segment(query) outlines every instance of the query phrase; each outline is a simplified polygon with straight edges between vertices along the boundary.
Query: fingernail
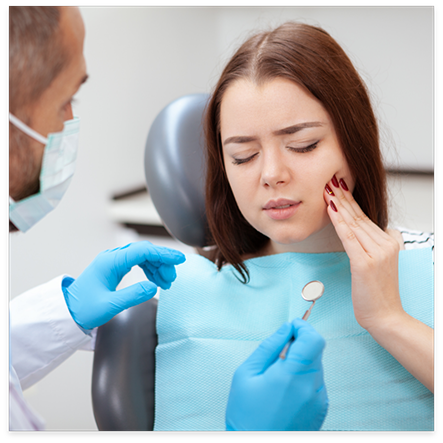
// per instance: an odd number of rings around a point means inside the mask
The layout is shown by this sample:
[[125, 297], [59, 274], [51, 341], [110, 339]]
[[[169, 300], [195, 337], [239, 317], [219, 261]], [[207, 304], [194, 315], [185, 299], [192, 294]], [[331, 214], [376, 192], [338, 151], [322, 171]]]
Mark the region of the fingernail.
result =
[[345, 181], [343, 180], [345, 179], [340, 179], [340, 184], [342, 188], [346, 191], [348, 191], [349, 190]]
[[327, 183], [325, 187], [325, 188], [328, 194], [333, 196], [335, 195]]
[[337, 188], [339, 187], [339, 184], [337, 179], [335, 175], [334, 175], [332, 179], [331, 180], [332, 184]]
[[331, 199], [330, 203], [330, 207], [331, 207], [333, 211], [338, 212], [336, 207], [333, 201]]

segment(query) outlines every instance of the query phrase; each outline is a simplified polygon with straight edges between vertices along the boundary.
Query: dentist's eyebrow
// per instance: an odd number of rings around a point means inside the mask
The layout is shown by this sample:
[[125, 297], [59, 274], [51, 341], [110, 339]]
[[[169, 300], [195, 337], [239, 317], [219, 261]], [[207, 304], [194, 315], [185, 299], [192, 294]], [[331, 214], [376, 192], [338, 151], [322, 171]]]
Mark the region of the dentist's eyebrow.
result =
[[86, 82], [88, 80], [89, 76], [88, 74], [85, 74], [81, 79], [79, 83], [78, 82], [78, 86], [80, 86]]
[[81, 85], [85, 83], [88, 80], [89, 76], [88, 74], [84, 74], [77, 83], [72, 91], [72, 95], [75, 95], [78, 91]]
[[[305, 122], [298, 124], [287, 127], [274, 132], [272, 133], [277, 136], [284, 135], [288, 135], [293, 134], [307, 128], [318, 127], [324, 126], [326, 123], [318, 122]], [[226, 145], [230, 143], [238, 143], [238, 144], [251, 142], [257, 140], [257, 137], [253, 136], [234, 136], [226, 139], [223, 144]]]
[[318, 127], [324, 126], [326, 124], [316, 121], [318, 122], [305, 122], [287, 127], [274, 132], [273, 134], [278, 136], [281, 135], [288, 135], [293, 134], [307, 128]]

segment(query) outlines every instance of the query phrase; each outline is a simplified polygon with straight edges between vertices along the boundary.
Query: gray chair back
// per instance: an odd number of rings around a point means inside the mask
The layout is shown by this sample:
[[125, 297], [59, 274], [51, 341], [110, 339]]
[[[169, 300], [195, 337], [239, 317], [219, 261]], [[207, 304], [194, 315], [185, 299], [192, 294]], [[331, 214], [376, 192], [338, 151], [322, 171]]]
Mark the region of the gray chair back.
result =
[[152, 124], [146, 143], [144, 163], [145, 169], [145, 175], [148, 191], [164, 225], [171, 235], [187, 245], [201, 248], [207, 245], [207, 225], [205, 212], [204, 189], [205, 166], [204, 151], [204, 139], [202, 125], [202, 118], [209, 96], [208, 94], [193, 94], [179, 98], [168, 105], [161, 111]]
[[155, 399], [154, 395], [155, 373], [155, 349], [157, 345], [156, 324], [157, 299], [153, 299], [122, 312], [104, 325], [98, 328], [93, 365], [92, 386], [92, 400], [94, 415], [99, 430], [108, 431], [140, 431], [153, 430]]
[[[208, 94], [193, 94], [175, 100], [162, 110], [151, 126], [145, 148], [145, 172], [148, 191], [165, 226], [172, 236], [184, 243], [197, 248], [206, 247], [207, 227], [204, 204], [204, 145], [202, 133], [202, 118], [208, 98]], [[93, 363], [92, 398], [94, 415], [99, 430], [110, 431], [136, 431], [153, 430], [155, 407], [155, 348], [157, 344], [156, 326], [157, 299], [152, 299], [144, 303], [124, 311], [98, 329]]]

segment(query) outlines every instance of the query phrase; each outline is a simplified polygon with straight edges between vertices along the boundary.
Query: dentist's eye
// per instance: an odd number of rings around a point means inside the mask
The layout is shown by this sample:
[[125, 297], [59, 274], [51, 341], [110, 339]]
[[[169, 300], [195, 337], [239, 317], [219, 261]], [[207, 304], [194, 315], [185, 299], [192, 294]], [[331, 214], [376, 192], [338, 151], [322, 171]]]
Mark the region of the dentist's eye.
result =
[[70, 100], [70, 104], [73, 105], [78, 103], [78, 99], [74, 97]]
[[253, 154], [252, 156], [242, 159], [235, 159], [235, 157], [232, 163], [235, 165], [238, 165], [246, 163], [253, 159], [257, 154]]
[[304, 153], [309, 152], [315, 149], [317, 146], [319, 142], [319, 141], [316, 142], [306, 147], [298, 148], [287, 146], [288, 149], [294, 152], [300, 153]]
[[76, 98], [72, 97], [71, 99], [63, 104], [62, 108], [64, 111], [71, 107], [79, 101]]

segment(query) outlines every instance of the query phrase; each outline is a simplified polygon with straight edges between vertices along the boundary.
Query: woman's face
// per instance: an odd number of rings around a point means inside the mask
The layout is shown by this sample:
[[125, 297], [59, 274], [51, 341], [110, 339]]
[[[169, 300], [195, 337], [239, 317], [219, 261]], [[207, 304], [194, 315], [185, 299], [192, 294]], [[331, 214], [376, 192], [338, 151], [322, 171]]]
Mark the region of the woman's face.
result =
[[221, 105], [220, 124], [224, 161], [228, 179], [239, 208], [245, 218], [254, 228], [279, 245], [293, 245], [314, 237], [330, 224], [324, 197], [325, 186], [334, 175], [345, 180], [351, 191], [354, 185], [347, 163], [338, 142], [330, 117], [318, 100], [296, 84], [283, 78], [277, 78], [259, 86], [247, 79], [236, 80], [225, 92]]

